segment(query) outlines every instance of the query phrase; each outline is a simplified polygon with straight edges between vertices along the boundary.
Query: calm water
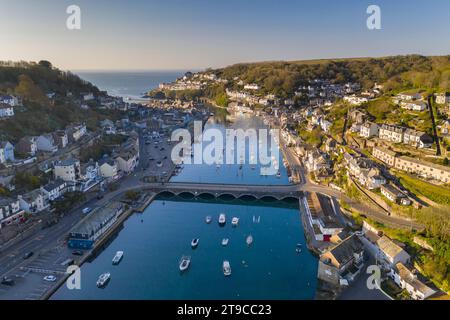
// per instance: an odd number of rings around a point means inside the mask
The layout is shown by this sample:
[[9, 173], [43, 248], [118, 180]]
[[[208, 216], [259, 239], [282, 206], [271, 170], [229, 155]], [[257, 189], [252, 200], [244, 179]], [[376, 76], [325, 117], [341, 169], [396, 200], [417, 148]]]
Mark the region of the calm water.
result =
[[138, 71], [134, 72], [94, 71], [79, 71], [75, 73], [85, 80], [86, 80], [96, 85], [101, 90], [106, 90], [110, 95], [134, 98], [140, 98], [142, 95], [155, 88], [162, 82], [170, 82], [183, 75], [186, 71]]
[[[290, 207], [272, 207], [259, 202], [247, 203], [235, 201], [227, 203], [213, 203], [193, 201], [179, 201], [157, 200], [152, 203], [143, 214], [137, 214], [129, 218], [116, 239], [91, 263], [86, 263], [82, 268], [82, 289], [70, 291], [64, 286], [54, 295], [52, 299], [312, 299], [315, 291], [315, 276], [317, 269], [316, 259], [304, 247], [301, 253], [295, 253], [296, 243], [305, 243], [298, 209]], [[98, 289], [95, 284], [99, 274], [108, 271], [112, 273], [111, 280], [106, 289]], [[189, 270], [181, 275], [179, 269], [179, 261], [182, 255], [190, 255], [192, 260]], [[117, 250], [125, 251], [124, 260], [117, 266], [111, 266], [111, 260]], [[226, 278], [222, 272], [222, 260], [230, 260], [232, 275]], [[228, 223], [224, 227], [220, 227], [217, 222], [218, 216], [222, 212], [227, 214]], [[190, 247], [191, 240], [197, 236], [200, 240], [198, 248], [194, 250]], [[239, 225], [234, 229], [230, 222], [232, 215], [240, 218]], [[248, 247], [245, 240], [250, 233], [254, 239], [253, 245]], [[204, 221], [206, 215], [213, 215], [214, 221], [208, 225]], [[230, 238], [227, 248], [221, 245], [222, 238]], [[253, 216], [260, 217], [260, 223], [253, 223]]]
[[[131, 216], [108, 246], [92, 261], [84, 264], [81, 269], [82, 290], [68, 290], [64, 285], [54, 294], [53, 299], [312, 299], [316, 290], [317, 259], [307, 250], [297, 203], [271, 202], [215, 201], [202, 199], [160, 198], [149, 205], [144, 213]], [[239, 171], [239, 165], [224, 165], [220, 167], [203, 165], [185, 165], [183, 171], [171, 181], [187, 181], [262, 184], [272, 185], [288, 183], [286, 170], [279, 158], [281, 177], [260, 175], [259, 169], [246, 164]], [[222, 130], [228, 127], [261, 128], [265, 125], [257, 118], [239, 118], [231, 124], [217, 116], [207, 125]], [[111, 281], [105, 289], [98, 289], [95, 284], [98, 276], [107, 271], [111, 272]], [[179, 270], [179, 260], [184, 255], [190, 255], [192, 259], [191, 267], [182, 275]], [[112, 266], [111, 260], [118, 249], [126, 252], [119, 266]], [[232, 275], [226, 278], [222, 272], [222, 260], [230, 260]], [[227, 224], [222, 228], [217, 223], [218, 215], [223, 212], [227, 215]], [[199, 248], [191, 250], [190, 243], [193, 238], [200, 238]], [[239, 227], [233, 228], [230, 221], [233, 216], [240, 217]], [[251, 247], [247, 246], [245, 240], [250, 233], [255, 240]], [[209, 225], [204, 222], [206, 215], [211, 215], [214, 220]], [[221, 246], [221, 240], [226, 237], [230, 239], [227, 247]], [[297, 243], [302, 243], [302, 252], [298, 254], [295, 250]], [[155, 83], [173, 80], [168, 74], [166, 78], [160, 78]], [[121, 79], [108, 80], [102, 83], [126, 81], [126, 77]], [[111, 89], [94, 80], [94, 84], [106, 89]], [[125, 91], [124, 95], [134, 95], [133, 91]], [[254, 217], [261, 220], [254, 224]]]
[[[234, 144], [234, 165], [223, 164], [219, 166], [215, 165], [199, 164], [185, 164], [181, 173], [177, 176], [172, 177], [171, 181], [178, 182], [222, 183], [233, 184], [276, 185], [284, 185], [289, 183], [287, 171], [283, 164], [281, 152], [276, 160], [279, 166], [280, 176], [275, 175], [261, 175], [261, 165], [250, 165], [250, 161], [251, 154], [249, 146], [249, 142], [247, 139], [245, 147], [245, 161], [241, 168], [239, 164], [241, 159], [237, 159], [237, 143]], [[226, 137], [225, 128], [240, 128], [244, 130], [249, 128], [258, 129], [267, 129], [261, 118], [246, 116], [238, 116], [233, 123], [225, 123], [216, 118], [212, 118], [205, 124], [205, 129], [217, 129], [223, 132], [223, 137]], [[226, 156], [221, 151], [223, 158], [223, 162], [226, 163]], [[203, 142], [203, 148], [210, 144], [210, 142]], [[255, 158], [256, 160], [259, 152], [255, 152]]]

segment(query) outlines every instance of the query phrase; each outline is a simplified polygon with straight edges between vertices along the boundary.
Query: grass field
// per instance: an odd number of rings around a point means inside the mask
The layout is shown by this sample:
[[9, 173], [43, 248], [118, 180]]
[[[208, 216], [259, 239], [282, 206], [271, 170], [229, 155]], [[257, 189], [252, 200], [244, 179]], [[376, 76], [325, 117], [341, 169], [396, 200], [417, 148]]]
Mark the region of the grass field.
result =
[[424, 196], [435, 202], [439, 204], [446, 205], [450, 205], [450, 188], [447, 186], [438, 186], [418, 179], [406, 174], [398, 174], [401, 184], [405, 186], [409, 190], [415, 194]]

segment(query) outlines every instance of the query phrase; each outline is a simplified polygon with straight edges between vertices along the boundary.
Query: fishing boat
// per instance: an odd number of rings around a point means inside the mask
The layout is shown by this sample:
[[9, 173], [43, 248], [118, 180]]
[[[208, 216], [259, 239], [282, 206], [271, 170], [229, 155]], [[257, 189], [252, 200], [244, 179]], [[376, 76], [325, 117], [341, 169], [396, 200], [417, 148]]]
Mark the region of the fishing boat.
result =
[[98, 279], [96, 283], [96, 284], [98, 288], [102, 288], [106, 286], [110, 279], [111, 275], [109, 272], [107, 272], [102, 274], [101, 274]]
[[232, 226], [236, 227], [237, 226], [239, 222], [239, 218], [237, 217], [233, 217], [232, 220]]
[[229, 239], [227, 238], [223, 238], [222, 241], [222, 246], [227, 246], [229, 242]]
[[182, 272], [188, 269], [190, 265], [191, 262], [191, 258], [188, 256], [183, 256], [181, 259], [179, 266], [180, 271]]
[[248, 235], [250, 236], [247, 236], [246, 241], [247, 245], [250, 246], [251, 246], [253, 242], [253, 238], [252, 235]]
[[229, 261], [225, 260], [224, 262], [223, 260], [223, 272], [225, 276], [230, 276], [231, 274], [231, 267]]
[[221, 213], [219, 216], [219, 220], [218, 221], [219, 225], [225, 225], [226, 223], [226, 218], [225, 214]]
[[199, 239], [197, 238], [193, 239], [191, 242], [191, 246], [193, 249], [197, 248], [199, 243]]
[[212, 220], [212, 217], [211, 216], [207, 216], [205, 219], [205, 222], [208, 224], [210, 224]]
[[112, 264], [114, 265], [118, 265], [122, 259], [123, 257], [124, 252], [122, 251], [117, 251], [115, 255], [112, 260]]

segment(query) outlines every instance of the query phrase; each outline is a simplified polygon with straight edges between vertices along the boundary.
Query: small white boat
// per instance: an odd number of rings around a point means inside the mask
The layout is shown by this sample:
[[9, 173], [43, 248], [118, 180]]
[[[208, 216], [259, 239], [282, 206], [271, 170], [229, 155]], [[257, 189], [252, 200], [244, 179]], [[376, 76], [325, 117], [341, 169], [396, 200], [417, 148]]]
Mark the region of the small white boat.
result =
[[248, 235], [250, 236], [247, 236], [246, 241], [247, 245], [250, 246], [251, 246], [253, 242], [253, 238], [252, 235]]
[[117, 251], [115, 255], [112, 260], [112, 264], [114, 265], [118, 265], [122, 259], [124, 254], [124, 252], [122, 251]]
[[205, 219], [205, 222], [208, 224], [210, 224], [212, 220], [212, 217], [211, 216], [207, 216]]
[[280, 178], [281, 176], [281, 174], [279, 170], [276, 175], [277, 178]]
[[225, 225], [226, 221], [226, 217], [225, 214], [221, 213], [219, 216], [219, 220], [218, 221], [220, 225]]
[[197, 248], [199, 243], [199, 239], [197, 238], [193, 239], [191, 242], [191, 246], [193, 249]]
[[227, 238], [223, 238], [222, 241], [222, 246], [227, 246], [229, 242], [229, 239]]
[[190, 265], [191, 259], [189, 256], [183, 256], [181, 259], [179, 266], [180, 271], [184, 271], [188, 269]]
[[106, 286], [110, 279], [111, 275], [109, 272], [108, 272], [100, 275], [96, 283], [97, 287], [101, 288], [105, 286]]
[[223, 272], [225, 276], [230, 276], [231, 274], [231, 267], [229, 261], [225, 260], [224, 262], [223, 260]]
[[239, 222], [239, 218], [237, 217], [233, 217], [232, 220], [232, 226], [236, 227], [237, 226]]

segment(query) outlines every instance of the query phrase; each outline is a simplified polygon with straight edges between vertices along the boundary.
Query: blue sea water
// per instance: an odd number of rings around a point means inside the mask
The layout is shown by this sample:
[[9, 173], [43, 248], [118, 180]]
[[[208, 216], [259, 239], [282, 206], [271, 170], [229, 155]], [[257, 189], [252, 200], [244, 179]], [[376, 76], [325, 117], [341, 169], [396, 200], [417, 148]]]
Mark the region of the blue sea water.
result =
[[100, 90], [108, 91], [109, 95], [133, 98], [139, 98], [152, 89], [158, 87], [159, 83], [166, 82], [170, 82], [183, 75], [186, 71], [106, 71], [73, 71], [83, 79], [95, 84]]

